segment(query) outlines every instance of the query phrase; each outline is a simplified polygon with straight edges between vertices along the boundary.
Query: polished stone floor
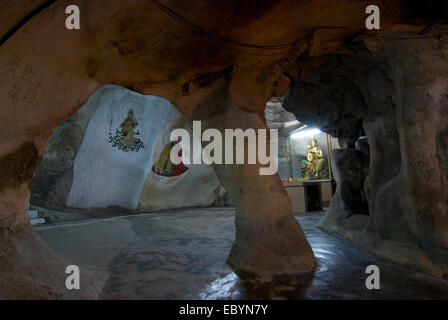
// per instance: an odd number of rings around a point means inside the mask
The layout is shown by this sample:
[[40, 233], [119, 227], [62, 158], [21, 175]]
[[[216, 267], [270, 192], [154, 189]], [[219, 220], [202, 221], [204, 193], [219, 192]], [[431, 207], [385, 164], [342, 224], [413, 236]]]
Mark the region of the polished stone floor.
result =
[[[234, 210], [226, 208], [207, 208], [177, 210], [168, 212], [128, 215], [103, 219], [85, 219], [35, 227], [39, 235], [59, 254], [71, 263], [106, 270], [111, 274], [104, 288], [102, 299], [448, 299], [448, 283], [383, 261], [338, 239], [330, 236], [315, 228], [315, 224], [326, 213], [322, 212], [304, 216], [297, 216], [315, 253], [319, 265], [313, 276], [301, 278], [280, 277], [269, 283], [240, 280], [225, 262], [234, 238]], [[367, 290], [365, 286], [365, 268], [373, 264], [380, 267], [380, 290]]]

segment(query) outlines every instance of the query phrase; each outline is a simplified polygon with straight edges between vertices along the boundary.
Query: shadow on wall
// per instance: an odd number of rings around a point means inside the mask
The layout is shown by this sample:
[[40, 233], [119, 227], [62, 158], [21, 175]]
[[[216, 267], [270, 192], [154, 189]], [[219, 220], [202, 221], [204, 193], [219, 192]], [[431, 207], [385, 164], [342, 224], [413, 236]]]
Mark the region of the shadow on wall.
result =
[[158, 210], [191, 206], [210, 206], [222, 191], [218, 180], [212, 167], [204, 165], [190, 165], [182, 175], [170, 177], [157, 175], [151, 169], [154, 163], [158, 161], [163, 148], [169, 140], [170, 129], [181, 127], [189, 129], [189, 122], [168, 100], [159, 97], [142, 95], [119, 86], [108, 85], [95, 92], [81, 109], [57, 129], [49, 140], [43, 159], [32, 190], [31, 203], [48, 208], [62, 209], [66, 207], [85, 208], [105, 208], [115, 206], [127, 209]]

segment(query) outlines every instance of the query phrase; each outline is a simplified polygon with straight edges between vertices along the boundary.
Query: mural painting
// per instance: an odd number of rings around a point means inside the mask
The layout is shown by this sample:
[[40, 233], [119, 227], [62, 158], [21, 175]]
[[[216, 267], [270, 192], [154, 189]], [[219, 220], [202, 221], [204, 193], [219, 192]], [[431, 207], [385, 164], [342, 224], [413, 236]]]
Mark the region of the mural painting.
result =
[[141, 135], [138, 129], [139, 123], [135, 117], [133, 108], [129, 108], [127, 112], [127, 116], [116, 130], [114, 137], [111, 133], [112, 117], [110, 121], [109, 134], [109, 142], [113, 147], [125, 152], [131, 151], [136, 152], [140, 151], [144, 146], [143, 142], [137, 136]]
[[[180, 164], [176, 165], [171, 162], [170, 154], [173, 147], [181, 141], [180, 137], [176, 142], [170, 142], [165, 145], [161, 153], [160, 152], [159, 160], [153, 165], [152, 170], [155, 173], [162, 176], [170, 177], [179, 176], [189, 169], [181, 162]], [[182, 150], [181, 148], [177, 156], [182, 157]]]

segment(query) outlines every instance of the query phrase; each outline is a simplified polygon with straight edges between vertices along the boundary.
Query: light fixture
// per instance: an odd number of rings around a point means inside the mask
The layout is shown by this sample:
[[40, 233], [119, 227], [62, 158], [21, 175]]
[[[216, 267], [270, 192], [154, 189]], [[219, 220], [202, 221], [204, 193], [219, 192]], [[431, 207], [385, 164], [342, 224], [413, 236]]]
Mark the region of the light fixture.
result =
[[294, 139], [302, 138], [314, 135], [321, 133], [321, 132], [319, 129], [315, 128], [307, 128], [305, 127], [293, 133], [289, 136]]

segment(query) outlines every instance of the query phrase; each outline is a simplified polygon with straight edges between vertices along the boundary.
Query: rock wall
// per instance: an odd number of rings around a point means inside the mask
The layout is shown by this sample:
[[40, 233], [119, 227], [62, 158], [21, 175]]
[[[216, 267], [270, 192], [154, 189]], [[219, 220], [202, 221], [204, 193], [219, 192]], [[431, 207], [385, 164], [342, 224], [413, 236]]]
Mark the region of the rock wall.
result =
[[[448, 277], [448, 198], [446, 146], [448, 119], [448, 68], [446, 35], [447, 27], [442, 25], [428, 28], [415, 26], [399, 26], [379, 36], [360, 36], [347, 44], [350, 53], [330, 56], [309, 56], [300, 61], [303, 71], [285, 101], [288, 110], [294, 112], [299, 121], [317, 125], [329, 133], [346, 141], [345, 147], [354, 148], [359, 137], [366, 135], [370, 149], [370, 166], [363, 165], [368, 153], [352, 149], [336, 150], [333, 159], [338, 189], [327, 216], [319, 223], [320, 227], [333, 234], [348, 239], [354, 243], [382, 257], [440, 277]], [[365, 213], [360, 201], [363, 195], [368, 202], [369, 217], [361, 217], [353, 213]], [[366, 143], [359, 141], [358, 148], [366, 150]]]
[[101, 95], [101, 91], [94, 94], [85, 104], [85, 105], [59, 126], [50, 137], [46, 146], [44, 152], [40, 166], [35, 178], [31, 192], [31, 204], [53, 209], [62, 209], [66, 207], [68, 197], [73, 181], [73, 172], [74, 160], [81, 145], [86, 129], [88, 122], [95, 112], [100, 102]]
[[[59, 127], [50, 139], [40, 168], [33, 186], [31, 203], [50, 208], [62, 208], [66, 206], [80, 208], [105, 208], [114, 206], [129, 209], [138, 209], [142, 211], [159, 210], [182, 207], [211, 205], [219, 192], [220, 184], [212, 168], [205, 165], [188, 165], [188, 170], [179, 176], [171, 177], [162, 176], [152, 172], [151, 167], [157, 161], [164, 146], [168, 143], [171, 130], [177, 128], [190, 128], [190, 123], [167, 100], [152, 96], [144, 96], [118, 86], [108, 85], [97, 91], [82, 108]], [[113, 136], [115, 131], [126, 117], [128, 108], [136, 109], [139, 124], [137, 128], [144, 146], [141, 150], [126, 152], [113, 147], [109, 140], [109, 133]]]
[[[117, 206], [124, 208], [133, 209], [138, 206], [139, 195], [151, 167], [154, 146], [156, 138], [162, 129], [182, 115], [166, 100], [152, 96], [146, 96], [120, 88], [109, 88], [99, 93], [101, 97], [100, 102], [94, 115], [89, 121], [83, 140], [75, 158], [73, 172], [73, 183], [67, 201], [67, 206], [82, 208]], [[133, 108], [138, 125], [133, 131], [140, 133], [139, 137], [145, 146], [141, 149], [136, 151], [124, 151], [112, 146], [109, 139], [126, 119], [129, 108]]]

